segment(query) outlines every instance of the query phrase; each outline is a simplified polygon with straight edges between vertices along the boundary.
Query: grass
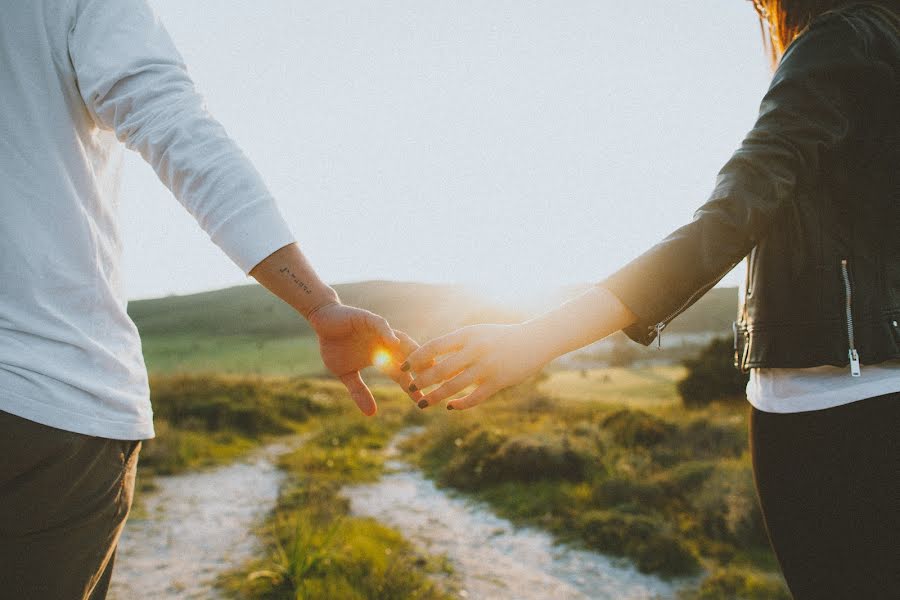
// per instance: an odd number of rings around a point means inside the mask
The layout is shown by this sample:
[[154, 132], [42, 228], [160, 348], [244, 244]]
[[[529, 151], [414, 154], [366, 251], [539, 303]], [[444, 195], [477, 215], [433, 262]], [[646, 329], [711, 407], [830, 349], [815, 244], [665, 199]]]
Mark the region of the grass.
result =
[[613, 368], [602, 368], [579, 370], [567, 370], [550, 372], [545, 380], [540, 383], [540, 391], [562, 402], [569, 401], [595, 401], [601, 396], [605, 404], [619, 404], [631, 406], [655, 406], [677, 403], [679, 399], [676, 389], [676, 383], [685, 376], [685, 368], [678, 366], [660, 366], [641, 369]]
[[746, 407], [730, 403], [688, 412], [680, 407], [674, 387], [680, 369], [656, 368], [633, 371], [619, 369], [561, 373], [508, 390], [478, 409], [459, 413], [415, 409], [404, 395], [393, 388], [375, 386], [381, 411], [375, 419], [362, 418], [336, 382], [283, 377], [208, 375], [154, 376], [151, 382], [159, 438], [146, 442], [141, 458], [143, 473], [168, 473], [228, 461], [278, 434], [306, 431], [310, 441], [280, 461], [289, 476], [273, 511], [260, 530], [264, 554], [222, 578], [223, 589], [233, 597], [253, 600], [309, 597], [445, 599], [454, 587], [452, 572], [444, 558], [423, 555], [397, 532], [370, 519], [352, 516], [340, 490], [345, 484], [377, 480], [383, 471], [382, 447], [406, 424], [424, 424], [424, 433], [405, 442], [406, 457], [439, 483], [488, 502], [498, 514], [518, 523], [543, 527], [561, 540], [632, 560], [643, 571], [667, 576], [702, 575], [696, 586], [681, 592], [685, 600], [789, 598], [762, 530], [747, 452]]
[[146, 335], [142, 337], [143, 353], [148, 370], [153, 374], [200, 373], [218, 373], [251, 375], [314, 376], [325, 372], [319, 354], [316, 338], [310, 336], [276, 337], [261, 335], [236, 335], [224, 336], [179, 334], [175, 335]]
[[[281, 459], [280, 464], [289, 474], [288, 483], [282, 488], [276, 507], [260, 531], [266, 547], [265, 556], [240, 567], [222, 578], [222, 587], [231, 597], [254, 600], [309, 598], [446, 600], [453, 586], [450, 567], [443, 558], [423, 555], [397, 532], [372, 519], [351, 516], [347, 501], [338, 493], [344, 485], [378, 480], [383, 471], [382, 449], [400, 428], [419, 416], [402, 393], [376, 388], [380, 411], [378, 419], [364, 419], [348, 407], [318, 419], [315, 434], [306, 444]], [[438, 575], [443, 583], [435, 583], [433, 577]]]
[[[489, 503], [497, 513], [517, 523], [542, 527], [564, 541], [632, 560], [641, 571], [672, 577], [704, 575], [698, 586], [684, 591], [684, 598], [789, 598], [766, 538], [754, 490], [747, 448], [746, 406], [733, 404], [715, 405], [703, 410], [686, 412], [675, 403], [674, 368], [631, 372], [589, 373], [594, 393], [579, 373], [561, 373], [508, 390], [478, 409], [449, 416], [443, 411], [432, 411], [425, 417], [426, 429], [403, 446], [407, 459], [415, 462], [441, 486], [452, 487]], [[637, 401], [626, 403], [632, 392]]]
[[[230, 461], [278, 435], [305, 432], [310, 441], [282, 458], [279, 466], [290, 473], [274, 510], [259, 531], [266, 548], [265, 555], [221, 578], [222, 591], [241, 599], [321, 598], [446, 600], [450, 569], [444, 559], [422, 554], [394, 530], [371, 519], [350, 516], [347, 501], [340, 496], [339, 489], [347, 483], [376, 480], [384, 468], [380, 450], [403, 424], [419, 416], [403, 393], [374, 386], [382, 410], [379, 419], [368, 419], [359, 414], [341, 385], [333, 381], [275, 377], [211, 375], [153, 376], [151, 382], [157, 437], [144, 443], [139, 471], [140, 493], [152, 488], [153, 475], [176, 473]], [[432, 575], [441, 575], [442, 585], [433, 582]]]

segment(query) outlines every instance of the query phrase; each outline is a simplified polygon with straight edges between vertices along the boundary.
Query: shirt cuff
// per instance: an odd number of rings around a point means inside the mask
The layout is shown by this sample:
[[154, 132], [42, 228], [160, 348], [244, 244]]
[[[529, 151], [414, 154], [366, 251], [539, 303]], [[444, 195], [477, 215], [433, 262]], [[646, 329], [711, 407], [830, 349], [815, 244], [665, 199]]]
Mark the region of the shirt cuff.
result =
[[244, 206], [210, 234], [212, 241], [223, 250], [230, 259], [246, 274], [267, 257], [279, 249], [296, 241], [289, 227], [272, 199], [268, 198]]

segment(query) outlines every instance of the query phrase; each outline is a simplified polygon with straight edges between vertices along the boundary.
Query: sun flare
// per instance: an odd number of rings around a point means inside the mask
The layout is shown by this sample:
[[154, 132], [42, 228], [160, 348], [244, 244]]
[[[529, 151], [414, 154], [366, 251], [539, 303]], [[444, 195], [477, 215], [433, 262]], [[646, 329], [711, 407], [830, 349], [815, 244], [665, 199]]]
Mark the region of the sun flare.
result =
[[379, 348], [374, 352], [372, 360], [373, 364], [380, 369], [383, 369], [389, 365], [392, 361], [392, 357], [388, 351], [382, 348]]

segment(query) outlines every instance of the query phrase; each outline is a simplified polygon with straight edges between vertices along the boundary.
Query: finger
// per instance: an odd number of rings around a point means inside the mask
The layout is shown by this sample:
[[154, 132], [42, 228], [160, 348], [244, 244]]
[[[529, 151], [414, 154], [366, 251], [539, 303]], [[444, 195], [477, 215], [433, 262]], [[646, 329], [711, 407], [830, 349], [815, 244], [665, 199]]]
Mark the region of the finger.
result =
[[465, 349], [453, 354], [437, 364], [418, 373], [413, 383], [415, 389], [411, 388], [412, 392], [416, 389], [423, 389], [447, 380], [453, 377], [462, 371], [474, 361], [476, 357], [473, 351], [469, 349]]
[[355, 372], [340, 377], [341, 382], [344, 384], [354, 401], [363, 413], [367, 416], [371, 416], [376, 413], [377, 407], [373, 396], [371, 392], [364, 382], [359, 372]]
[[398, 330], [393, 331], [400, 341], [401, 356], [397, 359], [405, 360], [407, 356], [419, 348], [419, 344], [405, 332]]
[[469, 394], [461, 398], [452, 400], [447, 403], [447, 410], [465, 410], [481, 403], [499, 391], [499, 389], [492, 386], [488, 386], [482, 385]]
[[461, 349], [465, 342], [466, 333], [460, 330], [432, 340], [423, 345], [418, 349], [410, 354], [402, 368], [406, 370], [421, 371], [431, 366], [436, 357], [445, 354]]
[[[450, 397], [460, 392], [477, 381], [477, 376], [472, 368], [461, 373], [443, 384], [428, 394], [424, 398], [425, 406], [437, 404]], [[420, 402], [419, 406], [424, 408]]]
[[422, 399], [423, 395], [420, 391], [410, 391], [409, 388], [413, 381], [412, 377], [409, 373], [400, 371], [399, 367], [394, 362], [382, 370], [391, 378], [391, 379], [401, 387], [413, 401], [417, 403]]
[[373, 313], [368, 313], [367, 323], [368, 327], [376, 333], [383, 343], [392, 354], [398, 355], [402, 353], [402, 342], [386, 320], [382, 317]]

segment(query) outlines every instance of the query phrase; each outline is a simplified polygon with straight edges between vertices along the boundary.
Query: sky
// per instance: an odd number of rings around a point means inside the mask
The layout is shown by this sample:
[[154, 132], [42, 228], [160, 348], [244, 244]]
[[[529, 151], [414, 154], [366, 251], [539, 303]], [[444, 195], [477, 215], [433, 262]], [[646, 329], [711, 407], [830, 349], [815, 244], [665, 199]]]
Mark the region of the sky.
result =
[[[511, 301], [565, 284], [599, 281], [689, 219], [711, 192], [715, 176], [752, 125], [770, 76], [752, 3], [743, 0], [547, 1], [465, 0], [299, 1], [150, 0], [179, 48], [211, 111], [235, 138], [268, 183], [300, 245], [325, 281], [332, 283], [379, 279], [467, 284], [499, 301]], [[131, 299], [181, 294], [251, 282], [206, 236], [136, 154], [128, 152], [125, 160], [122, 207], [125, 281]], [[722, 281], [736, 286], [742, 266]]]

